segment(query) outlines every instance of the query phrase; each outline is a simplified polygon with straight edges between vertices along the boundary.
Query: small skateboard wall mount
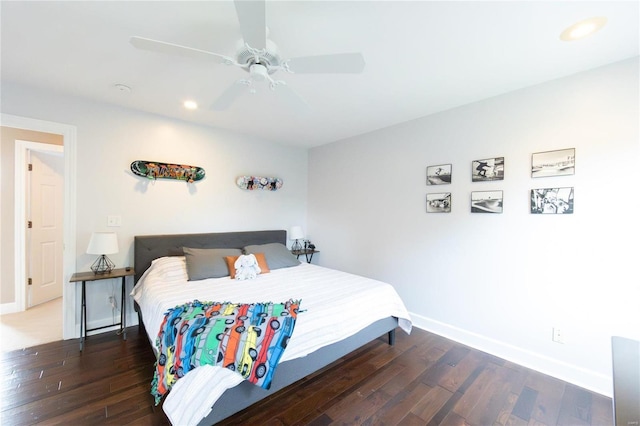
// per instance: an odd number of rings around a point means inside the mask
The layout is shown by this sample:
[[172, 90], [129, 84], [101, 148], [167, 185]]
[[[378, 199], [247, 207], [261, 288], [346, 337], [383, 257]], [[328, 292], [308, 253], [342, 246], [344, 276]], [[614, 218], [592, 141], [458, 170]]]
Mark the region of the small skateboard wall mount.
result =
[[155, 180], [156, 179], [172, 179], [185, 181], [188, 183], [192, 183], [201, 180], [205, 177], [205, 171], [202, 167], [187, 165], [183, 165], [150, 161], [136, 160], [131, 163], [131, 170], [135, 175]]
[[281, 188], [283, 184], [282, 180], [278, 178], [272, 177], [248, 176], [241, 176], [237, 178], [236, 183], [239, 188], [246, 190], [258, 190], [258, 189], [270, 191], [275, 191]]

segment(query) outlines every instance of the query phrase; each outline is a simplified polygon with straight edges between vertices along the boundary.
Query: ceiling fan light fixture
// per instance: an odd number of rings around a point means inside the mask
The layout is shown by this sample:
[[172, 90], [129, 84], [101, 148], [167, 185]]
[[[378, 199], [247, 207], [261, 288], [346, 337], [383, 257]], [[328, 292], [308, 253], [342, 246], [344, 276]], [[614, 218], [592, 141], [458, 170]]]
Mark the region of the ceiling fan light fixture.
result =
[[267, 79], [268, 79], [268, 71], [267, 67], [259, 63], [257, 63], [250, 66], [250, 72], [251, 78], [255, 81], [263, 81]]
[[576, 23], [570, 26], [563, 31], [560, 36], [560, 39], [564, 41], [573, 41], [582, 39], [600, 30], [607, 22], [607, 17], [593, 17]]

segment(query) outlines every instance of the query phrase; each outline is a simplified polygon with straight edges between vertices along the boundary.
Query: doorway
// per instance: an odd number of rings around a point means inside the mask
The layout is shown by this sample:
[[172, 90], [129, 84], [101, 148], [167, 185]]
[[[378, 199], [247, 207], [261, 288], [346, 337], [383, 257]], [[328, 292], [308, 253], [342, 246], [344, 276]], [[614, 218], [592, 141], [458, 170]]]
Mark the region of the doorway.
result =
[[[75, 270], [76, 246], [76, 158], [77, 130], [75, 126], [59, 123], [5, 114], [0, 114], [0, 119], [2, 126], [48, 133], [62, 135], [64, 148], [64, 160], [63, 253], [63, 288], [62, 305], [63, 339], [77, 338], [80, 334], [79, 328], [76, 286], [67, 284]], [[26, 280], [25, 273], [26, 269], [24, 252], [26, 243], [24, 232], [25, 227], [24, 202], [24, 181], [16, 170], [16, 179], [22, 182], [15, 181], [16, 192], [15, 209], [15, 222], [14, 261], [15, 265], [14, 280], [16, 286], [15, 301], [16, 311], [23, 311], [26, 306], [26, 301], [21, 291], [22, 285]], [[16, 164], [24, 164], [18, 157], [25, 152], [16, 148]]]

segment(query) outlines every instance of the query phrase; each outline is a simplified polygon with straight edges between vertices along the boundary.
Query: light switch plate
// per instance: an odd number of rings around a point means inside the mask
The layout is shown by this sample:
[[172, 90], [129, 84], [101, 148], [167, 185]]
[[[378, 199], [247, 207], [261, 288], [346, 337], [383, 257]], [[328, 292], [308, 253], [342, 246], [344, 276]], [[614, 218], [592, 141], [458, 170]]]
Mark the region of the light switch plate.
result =
[[107, 226], [110, 227], [120, 227], [121, 225], [121, 216], [117, 215], [111, 215], [107, 217]]

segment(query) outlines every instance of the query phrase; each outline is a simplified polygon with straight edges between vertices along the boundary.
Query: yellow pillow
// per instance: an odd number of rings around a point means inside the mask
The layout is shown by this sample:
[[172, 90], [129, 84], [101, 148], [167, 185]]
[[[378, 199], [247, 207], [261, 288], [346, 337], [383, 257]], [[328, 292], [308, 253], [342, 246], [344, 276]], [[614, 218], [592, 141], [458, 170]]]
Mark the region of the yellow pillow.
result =
[[[264, 253], [257, 253], [253, 255], [255, 256], [259, 266], [261, 270], [261, 274], [268, 273], [270, 272]], [[227, 265], [229, 273], [231, 279], [235, 279], [236, 270], [234, 265], [239, 256], [226, 256], [225, 258]]]

